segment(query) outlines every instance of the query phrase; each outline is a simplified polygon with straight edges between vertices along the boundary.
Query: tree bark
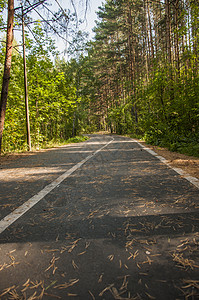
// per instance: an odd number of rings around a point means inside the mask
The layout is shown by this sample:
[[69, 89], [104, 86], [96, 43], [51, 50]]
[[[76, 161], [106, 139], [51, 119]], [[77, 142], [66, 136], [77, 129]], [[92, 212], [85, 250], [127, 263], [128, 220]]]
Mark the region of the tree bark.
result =
[[150, 65], [151, 50], [149, 38], [149, 32], [148, 23], [148, 19], [147, 10], [146, 1], [144, 1], [144, 5], [145, 19], [145, 29], [146, 27], [145, 34], [145, 39], [146, 43], [145, 44], [146, 49], [146, 53], [147, 63], [146, 61], [147, 66], [147, 70], [149, 71], [151, 66]]
[[150, 43], [151, 49], [152, 59], [154, 59], [154, 50], [153, 39], [152, 28], [151, 19], [150, 12], [149, 3], [150, 2], [146, 1], [147, 9], [147, 14], [149, 27], [150, 39]]
[[25, 99], [26, 117], [26, 122], [27, 138], [28, 150], [31, 151], [31, 143], [30, 128], [29, 113], [28, 96], [28, 91], [27, 74], [26, 62], [25, 45], [25, 34], [24, 23], [24, 19], [23, 6], [22, 8], [22, 30], [23, 48], [23, 56], [24, 74], [24, 85]]
[[165, 0], [165, 5], [166, 21], [166, 40], [167, 50], [167, 54], [169, 63], [170, 65], [172, 61], [171, 52], [171, 37], [170, 32], [171, 28], [170, 30], [171, 25], [170, 16], [170, 4], [169, 0]]
[[178, 17], [179, 19], [179, 0], [176, 0], [174, 3], [174, 22], [175, 26], [174, 41], [175, 56], [175, 60], [177, 72], [177, 78], [178, 80], [180, 70], [180, 66], [179, 61], [180, 63], [179, 56], [179, 36], [178, 32], [179, 28], [178, 21], [179, 23]]
[[0, 109], [0, 154], [1, 152], [2, 140], [4, 125], [5, 119], [6, 109], [8, 94], [8, 90], [10, 78], [11, 63], [12, 57], [12, 53], [13, 45], [12, 47], [13, 38], [13, 34], [14, 14], [14, 0], [8, 0], [8, 10], [7, 27], [6, 48], [3, 79], [2, 86], [1, 94]]

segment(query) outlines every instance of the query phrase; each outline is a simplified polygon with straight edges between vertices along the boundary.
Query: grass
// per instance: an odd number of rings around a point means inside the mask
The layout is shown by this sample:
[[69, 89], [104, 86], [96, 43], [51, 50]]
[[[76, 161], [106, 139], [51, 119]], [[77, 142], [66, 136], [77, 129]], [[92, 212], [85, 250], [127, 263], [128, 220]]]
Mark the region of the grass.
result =
[[87, 136], [77, 136], [70, 138], [66, 140], [62, 140], [56, 141], [58, 140], [52, 140], [48, 142], [44, 145], [41, 146], [41, 149], [44, 149], [53, 148], [61, 146], [68, 144], [74, 143], [78, 143], [83, 142], [89, 139]]
[[[77, 136], [70, 138], [66, 140], [61, 140], [63, 139], [57, 140], [52, 140], [38, 145], [34, 145], [33, 143], [32, 147], [31, 152], [34, 152], [43, 149], [55, 148], [61, 146], [63, 146], [67, 144], [84, 142], [85, 141], [89, 139], [87, 136], [86, 136], [80, 135], [82, 136]], [[2, 150], [1, 156], [5, 156], [9, 154], [14, 154], [28, 152], [28, 149], [26, 145], [20, 149], [9, 150]]]

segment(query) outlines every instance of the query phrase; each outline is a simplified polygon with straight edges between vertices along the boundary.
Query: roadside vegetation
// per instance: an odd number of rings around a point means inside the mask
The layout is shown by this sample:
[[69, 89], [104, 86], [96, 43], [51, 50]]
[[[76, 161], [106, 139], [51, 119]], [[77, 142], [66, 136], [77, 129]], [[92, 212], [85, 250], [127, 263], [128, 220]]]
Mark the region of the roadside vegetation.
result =
[[[170, 150], [199, 157], [199, 74], [198, 70], [199, 40], [199, 24], [198, 19], [199, 7], [196, 0], [165, 1], [125, 0], [107, 0], [98, 10], [98, 20], [94, 29], [95, 35], [93, 41], [87, 41], [87, 34], [77, 29], [70, 32], [72, 39], [68, 51], [69, 59], [60, 58], [53, 39], [47, 36], [40, 22], [36, 23], [32, 30], [36, 41], [30, 33], [26, 32], [27, 69], [30, 127], [32, 147], [37, 148], [45, 147], [50, 144], [62, 142], [79, 135], [97, 131], [109, 131], [110, 133], [127, 134], [140, 138], [151, 144], [166, 147]], [[28, 149], [26, 138], [26, 127], [23, 72], [23, 59], [20, 49], [14, 40], [15, 47], [13, 51], [11, 74], [2, 145], [2, 152], [21, 151]], [[0, 50], [0, 71], [2, 79], [6, 43], [2, 42]]]

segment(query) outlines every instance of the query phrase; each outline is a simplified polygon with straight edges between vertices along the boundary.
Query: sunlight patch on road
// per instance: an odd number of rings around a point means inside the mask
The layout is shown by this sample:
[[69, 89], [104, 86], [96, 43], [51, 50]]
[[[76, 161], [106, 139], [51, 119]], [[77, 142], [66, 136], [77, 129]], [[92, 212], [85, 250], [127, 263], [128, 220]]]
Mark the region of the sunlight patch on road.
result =
[[105, 145], [100, 148], [75, 165], [60, 176], [54, 181], [39, 192], [39, 193], [32, 197], [22, 205], [16, 209], [11, 213], [0, 221], [0, 233], [1, 233], [5, 230], [18, 219], [47, 195], [66, 179], [68, 177], [78, 169], [89, 160], [92, 158], [111, 143], [112, 143], [114, 139], [112, 137], [112, 139], [105, 143]]

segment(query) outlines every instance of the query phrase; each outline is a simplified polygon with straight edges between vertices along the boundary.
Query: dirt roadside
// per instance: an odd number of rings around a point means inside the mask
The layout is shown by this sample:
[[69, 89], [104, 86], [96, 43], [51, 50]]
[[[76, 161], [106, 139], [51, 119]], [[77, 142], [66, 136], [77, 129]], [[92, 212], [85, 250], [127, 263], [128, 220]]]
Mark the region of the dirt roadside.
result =
[[159, 155], [164, 157], [168, 162], [171, 166], [180, 168], [184, 171], [190, 175], [199, 179], [199, 158], [182, 154], [176, 152], [172, 152], [164, 148], [157, 146], [149, 145], [144, 142], [140, 140], [136, 140], [138, 141], [142, 144], [148, 148], [152, 149], [154, 151]]

